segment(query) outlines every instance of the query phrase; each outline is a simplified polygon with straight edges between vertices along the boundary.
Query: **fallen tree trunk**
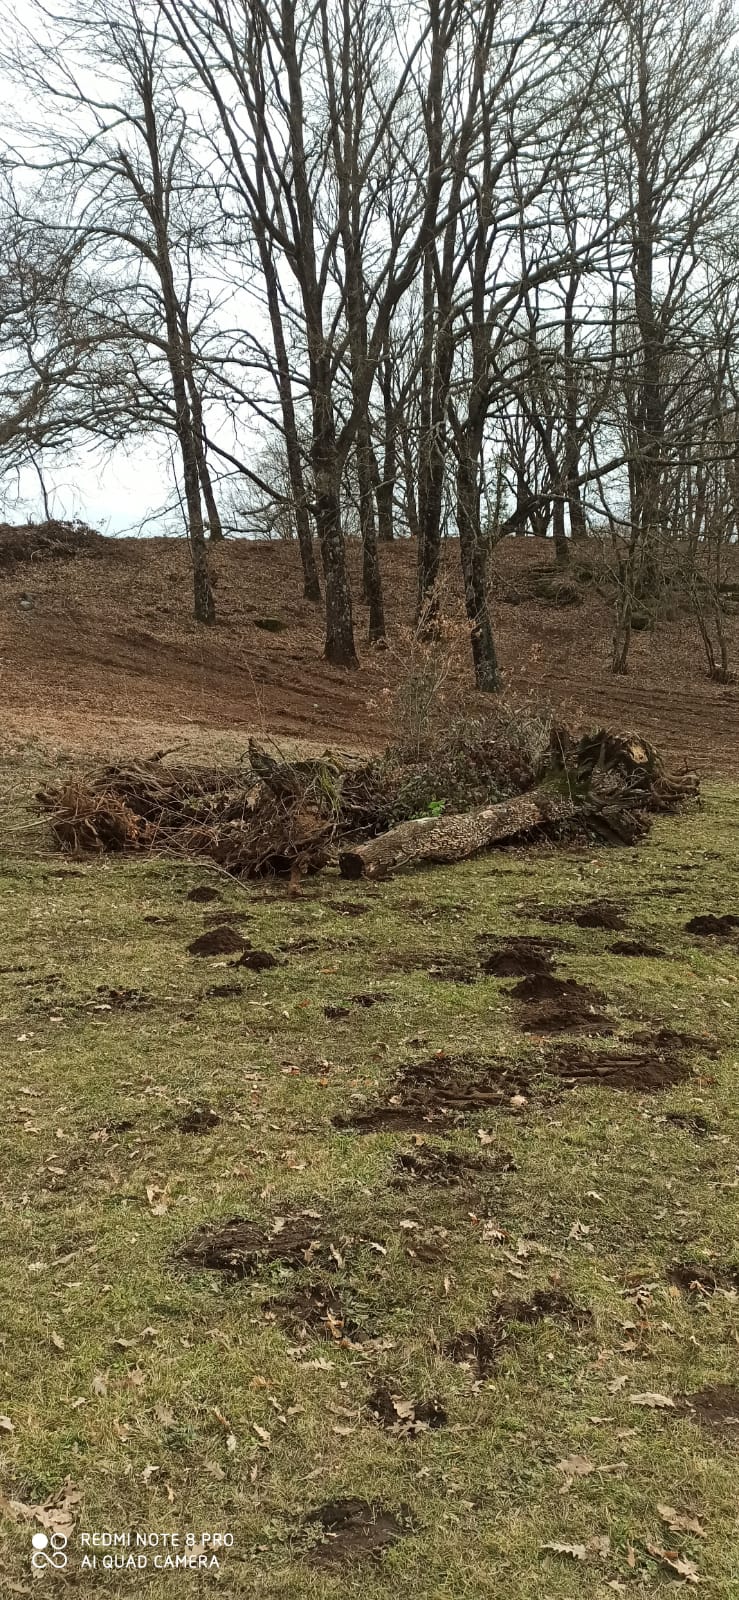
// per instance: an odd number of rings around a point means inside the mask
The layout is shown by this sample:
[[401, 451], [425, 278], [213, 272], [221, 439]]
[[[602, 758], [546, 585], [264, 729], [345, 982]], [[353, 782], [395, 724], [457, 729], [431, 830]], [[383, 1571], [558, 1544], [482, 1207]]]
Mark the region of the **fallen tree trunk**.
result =
[[339, 860], [340, 873], [344, 878], [383, 877], [392, 869], [409, 862], [451, 863], [465, 859], [492, 845], [528, 832], [550, 822], [564, 821], [575, 816], [578, 807], [571, 798], [540, 789], [506, 801], [470, 812], [438, 817], [428, 816], [410, 820], [362, 844], [340, 851]]

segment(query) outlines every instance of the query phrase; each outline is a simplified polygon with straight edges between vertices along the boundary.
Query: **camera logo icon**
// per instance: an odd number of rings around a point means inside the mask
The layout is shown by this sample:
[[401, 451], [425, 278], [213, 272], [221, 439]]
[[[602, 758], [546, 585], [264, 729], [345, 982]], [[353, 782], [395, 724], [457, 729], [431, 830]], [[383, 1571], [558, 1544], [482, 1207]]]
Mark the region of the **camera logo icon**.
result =
[[43, 1532], [36, 1532], [32, 1537], [33, 1553], [31, 1559], [31, 1565], [37, 1572], [49, 1567], [57, 1571], [65, 1570], [68, 1562], [68, 1557], [66, 1553], [67, 1540], [66, 1536], [54, 1533], [50, 1536]]

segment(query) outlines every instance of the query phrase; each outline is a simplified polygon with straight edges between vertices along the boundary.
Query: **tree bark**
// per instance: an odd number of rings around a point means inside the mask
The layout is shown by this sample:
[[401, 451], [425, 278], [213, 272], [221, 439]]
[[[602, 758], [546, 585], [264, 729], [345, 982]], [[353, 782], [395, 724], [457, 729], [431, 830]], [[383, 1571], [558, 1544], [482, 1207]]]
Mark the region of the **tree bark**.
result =
[[485, 692], [499, 693], [502, 686], [487, 598], [486, 549], [480, 524], [480, 500], [475, 447], [465, 450], [465, 438], [457, 470], [457, 521], [466, 610], [469, 623], [476, 687]]
[[411, 820], [361, 845], [342, 851], [339, 858], [340, 874], [346, 878], [381, 877], [394, 868], [410, 862], [450, 863], [466, 859], [491, 845], [527, 832], [550, 820], [571, 817], [576, 812], [576, 803], [568, 797], [553, 796], [551, 791], [539, 790], [495, 805], [448, 817], [424, 817]]

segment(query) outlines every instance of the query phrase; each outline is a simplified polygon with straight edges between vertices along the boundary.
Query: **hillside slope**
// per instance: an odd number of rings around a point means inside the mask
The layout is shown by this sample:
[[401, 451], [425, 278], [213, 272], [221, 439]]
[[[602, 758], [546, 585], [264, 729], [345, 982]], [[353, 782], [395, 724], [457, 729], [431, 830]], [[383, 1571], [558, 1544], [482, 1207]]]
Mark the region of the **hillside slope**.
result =
[[[58, 755], [153, 750], [162, 744], [200, 742], [205, 731], [241, 740], [259, 730], [358, 748], [381, 745], [397, 722], [397, 693], [410, 659], [416, 552], [402, 544], [382, 551], [391, 635], [388, 651], [369, 650], [364, 640], [367, 615], [359, 602], [355, 605], [361, 668], [354, 672], [332, 669], [321, 659], [321, 617], [303, 600], [297, 554], [291, 547], [234, 542], [212, 551], [219, 618], [214, 630], [199, 628], [191, 618], [188, 552], [184, 540], [134, 539], [107, 542], [102, 554], [19, 564], [0, 572], [0, 729], [6, 753], [30, 741]], [[583, 605], [564, 608], [539, 602], [509, 603], [502, 598], [530, 567], [542, 563], [542, 546], [534, 541], [507, 542], [495, 552], [494, 619], [506, 684], [514, 694], [552, 705], [566, 717], [637, 727], [675, 757], [684, 757], [707, 771], [732, 771], [739, 765], [739, 687], [710, 684], [697, 631], [689, 618], [634, 635], [629, 677], [615, 680], [609, 670], [610, 613], [605, 601], [588, 591]], [[450, 632], [451, 669], [445, 691], [454, 708], [477, 703], [471, 684], [454, 550], [449, 551], [445, 607], [460, 626]], [[30, 596], [30, 610], [19, 603], [24, 591]], [[274, 619], [280, 632], [258, 626]]]

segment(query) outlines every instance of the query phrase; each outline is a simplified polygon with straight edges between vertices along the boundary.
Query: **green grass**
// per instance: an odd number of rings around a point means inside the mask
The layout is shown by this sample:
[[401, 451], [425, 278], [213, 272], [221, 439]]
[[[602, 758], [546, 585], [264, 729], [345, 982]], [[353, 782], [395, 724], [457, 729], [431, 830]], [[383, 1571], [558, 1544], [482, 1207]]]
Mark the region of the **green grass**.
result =
[[[708, 1429], [680, 1413], [633, 1406], [630, 1395], [651, 1391], [673, 1397], [737, 1379], [737, 1297], [681, 1295], [665, 1277], [675, 1259], [739, 1262], [739, 1119], [736, 1101], [736, 943], [691, 939], [682, 926], [697, 911], [737, 909], [734, 858], [739, 794], [716, 787], [695, 816], [660, 820], [639, 849], [508, 852], [371, 886], [313, 879], [300, 900], [165, 861], [76, 862], [63, 877], [60, 857], [20, 854], [19, 833], [1, 867], [0, 1012], [5, 1093], [2, 1126], [3, 1382], [0, 1404], [14, 1431], [0, 1431], [0, 1488], [7, 1499], [36, 1505], [69, 1480], [82, 1494], [66, 1578], [45, 1575], [45, 1593], [174, 1596], [209, 1592], [290, 1600], [385, 1600], [399, 1590], [433, 1600], [590, 1600], [618, 1593], [670, 1593], [678, 1576], [645, 1549], [658, 1545], [698, 1564], [705, 1593], [724, 1600], [739, 1593], [736, 1483], [739, 1431]], [[673, 1090], [642, 1096], [599, 1088], [534, 1092], [525, 1107], [489, 1110], [430, 1140], [464, 1151], [509, 1150], [516, 1170], [472, 1177], [469, 1188], [393, 1187], [398, 1150], [413, 1149], [413, 1134], [339, 1131], [330, 1119], [379, 1098], [402, 1065], [442, 1050], [541, 1065], [540, 1041], [520, 1034], [506, 982], [436, 983], [427, 972], [432, 960], [479, 961], [483, 933], [554, 933], [572, 942], [557, 968], [603, 989], [621, 1034], [664, 1026], [718, 1037], [719, 1058], [694, 1057], [694, 1075]], [[348, 1307], [375, 1337], [349, 1348], [317, 1338], [301, 1346], [270, 1307], [317, 1271], [273, 1268], [241, 1282], [178, 1268], [172, 1254], [201, 1222], [241, 1214], [265, 1223], [307, 1209], [318, 1212], [343, 1259], [334, 1276]], [[218, 1574], [80, 1571], [80, 1532], [106, 1529], [233, 1533]], [[378, 1561], [327, 1570], [311, 1560], [301, 1520], [314, 1506], [355, 1495], [407, 1517], [413, 1529]], [[483, 1322], [494, 1298], [521, 1299], [556, 1285], [593, 1316], [581, 1329], [554, 1318], [514, 1328], [486, 1382], [442, 1353], [453, 1333]], [[215, 882], [256, 948], [319, 940], [274, 970], [252, 975], [185, 953], [214, 907], [187, 902], [189, 887]], [[570, 906], [598, 897], [622, 902], [631, 930], [663, 944], [667, 959], [621, 959], [606, 952], [616, 935], [538, 921], [531, 904]], [[449, 1424], [408, 1441], [381, 1431], [368, 1416], [366, 1397], [386, 1374], [399, 1394], [442, 1398]], [[0, 1589], [31, 1593], [30, 1527], [5, 1514], [0, 1524]], [[147, 992], [145, 1009], [100, 1011], [98, 986]], [[183, 1134], [176, 1123], [191, 1105], [205, 1103], [222, 1119], [209, 1133]], [[331, 1022], [322, 1010], [376, 986], [390, 998]], [[702, 1520], [707, 1536], [667, 1531], [656, 1507], [665, 1503]], [[541, 1549], [608, 1536], [611, 1550], [579, 1560]], [[711, 1125], [705, 1138], [665, 1118], [669, 1112], [701, 1113]], [[558, 1461], [587, 1456], [596, 1469], [567, 1483]], [[242, 995], [212, 1000], [205, 989], [237, 979]]]

